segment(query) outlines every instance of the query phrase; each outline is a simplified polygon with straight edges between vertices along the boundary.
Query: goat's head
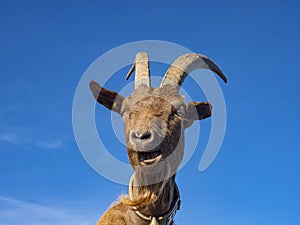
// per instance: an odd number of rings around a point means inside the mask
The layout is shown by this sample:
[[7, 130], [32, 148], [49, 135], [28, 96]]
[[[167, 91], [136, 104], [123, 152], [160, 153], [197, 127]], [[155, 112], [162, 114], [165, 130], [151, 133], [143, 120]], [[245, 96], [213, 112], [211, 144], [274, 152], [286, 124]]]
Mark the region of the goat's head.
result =
[[226, 82], [227, 81], [225, 76], [215, 63], [205, 56], [197, 54], [188, 54], [181, 56], [170, 66], [158, 88], [152, 88], [150, 85], [150, 74], [149, 70], [148, 57], [146, 53], [138, 53], [136, 57], [135, 61], [128, 74], [127, 79], [135, 69], [135, 89], [131, 96], [125, 98], [117, 93], [103, 88], [94, 81], [90, 81], [90, 87], [95, 98], [99, 103], [121, 115], [124, 123], [128, 156], [131, 164], [136, 171], [152, 174], [163, 171], [163, 177], [159, 176], [155, 179], [147, 182], [156, 183], [174, 175], [183, 157], [184, 141], [184, 129], [188, 127], [196, 120], [200, 120], [211, 116], [211, 105], [206, 102], [191, 102], [186, 104], [183, 97], [177, 92], [189, 72], [199, 68], [205, 68], [215, 72], [218, 75]]

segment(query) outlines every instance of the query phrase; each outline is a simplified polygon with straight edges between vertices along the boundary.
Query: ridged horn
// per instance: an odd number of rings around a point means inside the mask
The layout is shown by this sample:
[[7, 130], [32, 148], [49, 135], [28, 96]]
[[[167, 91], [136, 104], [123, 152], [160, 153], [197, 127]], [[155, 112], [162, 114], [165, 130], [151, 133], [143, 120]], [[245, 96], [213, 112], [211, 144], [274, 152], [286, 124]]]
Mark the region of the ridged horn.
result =
[[202, 68], [210, 70], [214, 72], [226, 83], [227, 83], [227, 78], [219, 68], [212, 60], [205, 56], [200, 54], [191, 53], [180, 56], [174, 62], [169, 68], [161, 82], [161, 87], [167, 84], [169, 84], [175, 86], [179, 89], [187, 75], [194, 70]]
[[145, 85], [148, 87], [150, 87], [150, 76], [149, 63], [149, 59], [147, 53], [143, 52], [138, 52], [135, 58], [135, 61], [129, 71], [126, 77], [126, 79], [127, 81], [135, 69], [136, 73], [135, 71], [135, 89], [136, 89], [141, 85]]

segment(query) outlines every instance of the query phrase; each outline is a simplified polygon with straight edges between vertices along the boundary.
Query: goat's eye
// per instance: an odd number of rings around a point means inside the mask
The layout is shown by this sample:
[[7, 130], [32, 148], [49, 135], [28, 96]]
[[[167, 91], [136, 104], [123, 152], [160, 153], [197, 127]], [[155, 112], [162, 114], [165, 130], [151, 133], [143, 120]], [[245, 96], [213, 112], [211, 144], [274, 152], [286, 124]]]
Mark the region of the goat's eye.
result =
[[185, 107], [182, 105], [178, 107], [177, 108], [175, 111], [175, 115], [176, 115], [181, 118], [184, 118], [185, 114]]
[[135, 112], [129, 112], [128, 115], [129, 119], [133, 119], [131, 118], [137, 113]]

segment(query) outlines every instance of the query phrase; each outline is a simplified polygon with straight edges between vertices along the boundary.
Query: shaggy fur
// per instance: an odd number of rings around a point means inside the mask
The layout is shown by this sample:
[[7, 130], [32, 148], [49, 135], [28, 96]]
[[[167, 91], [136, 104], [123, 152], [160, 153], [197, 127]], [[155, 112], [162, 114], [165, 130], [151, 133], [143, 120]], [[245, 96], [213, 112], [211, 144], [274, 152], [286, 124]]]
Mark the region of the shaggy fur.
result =
[[[173, 200], [175, 181], [175, 173], [183, 157], [184, 136], [184, 129], [188, 118], [185, 118], [186, 105], [183, 97], [179, 95], [176, 89], [169, 85], [162, 88], [153, 88], [142, 85], [134, 91], [132, 95], [126, 98], [122, 102], [122, 106], [120, 111], [124, 124], [127, 147], [128, 158], [135, 171], [133, 190], [133, 196], [121, 196], [119, 201], [112, 206], [98, 221], [98, 225], [118, 224], [122, 225], [137, 224], [149, 224], [149, 221], [143, 220], [132, 211], [133, 207], [145, 215], [154, 215], [158, 216], [166, 214], [170, 208]], [[162, 157], [160, 161], [154, 164], [146, 165], [142, 165], [139, 159], [140, 150], [151, 151], [161, 151]], [[136, 142], [131, 141], [130, 136], [132, 131], [146, 131], [151, 130], [154, 137], [153, 142], [138, 146]], [[100, 97], [103, 106], [103, 98]], [[117, 99], [123, 99], [121, 96]], [[99, 103], [99, 95], [97, 99]], [[197, 113], [194, 108], [194, 113]]]

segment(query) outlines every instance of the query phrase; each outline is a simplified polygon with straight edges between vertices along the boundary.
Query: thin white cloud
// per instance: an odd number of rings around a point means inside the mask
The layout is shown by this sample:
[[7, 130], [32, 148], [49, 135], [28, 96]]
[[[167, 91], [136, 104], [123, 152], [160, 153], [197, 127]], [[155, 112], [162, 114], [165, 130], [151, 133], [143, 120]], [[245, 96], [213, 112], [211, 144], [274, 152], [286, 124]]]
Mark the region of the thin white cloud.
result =
[[3, 196], [0, 196], [0, 224], [11, 225], [19, 224], [26, 225], [95, 225], [97, 220], [98, 215], [91, 213], [87, 212], [88, 209], [79, 207], [74, 209], [74, 204], [62, 207], [60, 206], [46, 205], [23, 201]]
[[3, 133], [5, 134], [0, 134], [0, 141], [6, 142], [14, 144], [18, 144], [18, 143], [17, 139], [15, 135], [11, 133]]
[[36, 141], [36, 144], [39, 146], [44, 147], [42, 148], [53, 149], [58, 148], [62, 146], [63, 144], [62, 140], [50, 140], [52, 141], [46, 140], [38, 140], [40, 141]]
[[61, 139], [54, 139], [44, 138], [38, 137], [40, 138], [30, 137], [25, 135], [17, 135], [17, 132], [13, 133], [11, 132], [8, 132], [4, 133], [0, 133], [0, 142], [4, 142], [12, 144], [21, 146], [26, 148], [27, 147], [40, 147], [44, 149], [57, 149], [63, 146], [63, 140]]

